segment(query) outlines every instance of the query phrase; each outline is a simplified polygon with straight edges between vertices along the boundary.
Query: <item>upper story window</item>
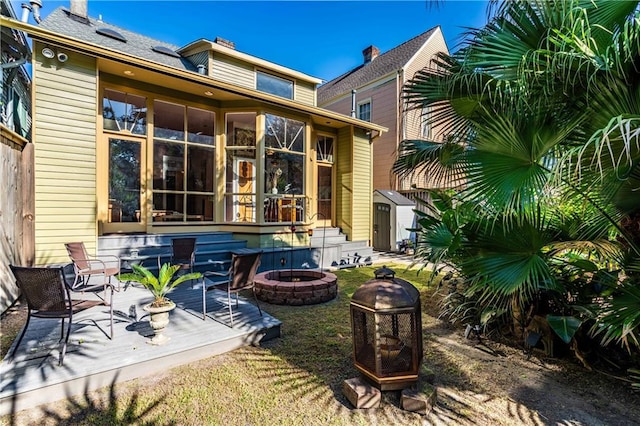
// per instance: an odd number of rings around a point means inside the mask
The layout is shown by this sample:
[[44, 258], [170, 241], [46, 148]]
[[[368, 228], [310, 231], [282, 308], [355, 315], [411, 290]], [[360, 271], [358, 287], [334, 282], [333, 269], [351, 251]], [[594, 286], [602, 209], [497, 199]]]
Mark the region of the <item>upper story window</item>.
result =
[[256, 89], [260, 91], [278, 96], [289, 99], [293, 99], [293, 88], [294, 84], [293, 81], [262, 72], [258, 71], [256, 73]]
[[109, 89], [105, 89], [103, 100], [103, 127], [105, 130], [124, 131], [139, 135], [146, 135], [147, 116], [146, 99], [145, 97]]
[[429, 107], [423, 107], [421, 113], [421, 127], [420, 134], [423, 139], [430, 139], [432, 135], [430, 121], [430, 111]]
[[361, 120], [370, 122], [371, 120], [371, 102], [372, 101], [368, 100], [363, 102], [358, 103], [357, 107], [358, 117]]

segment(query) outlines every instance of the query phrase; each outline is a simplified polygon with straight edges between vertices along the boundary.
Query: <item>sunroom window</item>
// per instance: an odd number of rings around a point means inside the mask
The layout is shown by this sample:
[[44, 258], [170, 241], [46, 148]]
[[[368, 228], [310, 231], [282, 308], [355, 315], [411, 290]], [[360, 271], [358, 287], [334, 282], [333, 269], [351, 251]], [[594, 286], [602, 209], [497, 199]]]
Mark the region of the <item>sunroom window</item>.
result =
[[226, 118], [226, 161], [225, 210], [225, 220], [229, 222], [256, 222], [256, 113], [250, 112], [248, 113], [227, 113]]
[[153, 222], [174, 222], [214, 221], [214, 167], [215, 161], [214, 130], [215, 116], [213, 112], [157, 100], [154, 103], [153, 185]]
[[305, 123], [297, 120], [266, 114], [264, 176], [265, 206], [265, 222], [278, 222], [301, 221], [304, 217], [304, 165], [306, 156], [304, 152], [305, 142]]
[[135, 95], [110, 89], [104, 89], [102, 116], [103, 114], [103, 129], [112, 131], [125, 132], [138, 135], [146, 135], [147, 116], [146, 97]]

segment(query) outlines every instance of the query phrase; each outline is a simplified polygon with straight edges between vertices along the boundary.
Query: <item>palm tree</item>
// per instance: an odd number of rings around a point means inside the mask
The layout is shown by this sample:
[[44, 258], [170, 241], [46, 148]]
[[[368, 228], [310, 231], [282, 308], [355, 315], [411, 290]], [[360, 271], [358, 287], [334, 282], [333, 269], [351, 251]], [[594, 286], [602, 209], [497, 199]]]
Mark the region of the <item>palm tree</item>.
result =
[[[430, 124], [443, 129], [445, 143], [409, 139], [401, 144], [394, 170], [397, 174], [428, 173], [441, 180], [443, 187], [458, 189], [454, 195], [437, 193], [432, 211], [421, 215], [417, 254], [426, 261], [450, 264], [465, 278], [465, 301], [474, 301], [474, 308], [461, 310], [485, 322], [503, 313], [522, 324], [524, 312], [551, 313], [564, 318], [574, 315], [591, 326], [592, 333], [602, 335], [608, 341], [638, 346], [640, 314], [630, 307], [640, 307], [638, 276], [640, 269], [640, 197], [630, 195], [640, 187], [640, 67], [640, 17], [637, 1], [617, 2], [583, 0], [549, 1], [498, 1], [486, 27], [470, 31], [467, 43], [452, 56], [440, 55], [429, 68], [418, 73], [404, 88], [408, 108], [431, 109]], [[607, 302], [593, 308], [594, 294]], [[575, 329], [561, 337], [570, 339]]]

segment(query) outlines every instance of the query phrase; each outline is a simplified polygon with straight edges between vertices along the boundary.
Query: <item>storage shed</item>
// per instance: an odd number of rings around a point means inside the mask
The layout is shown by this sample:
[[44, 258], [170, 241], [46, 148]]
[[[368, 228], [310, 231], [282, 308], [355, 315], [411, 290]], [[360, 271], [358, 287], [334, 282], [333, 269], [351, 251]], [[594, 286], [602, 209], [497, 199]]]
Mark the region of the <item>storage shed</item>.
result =
[[373, 194], [373, 224], [374, 228], [373, 245], [374, 249], [384, 251], [400, 251], [403, 245], [403, 240], [412, 240], [412, 233], [408, 230], [415, 226], [414, 212], [415, 202], [404, 196], [398, 192], [393, 190], [375, 190]]

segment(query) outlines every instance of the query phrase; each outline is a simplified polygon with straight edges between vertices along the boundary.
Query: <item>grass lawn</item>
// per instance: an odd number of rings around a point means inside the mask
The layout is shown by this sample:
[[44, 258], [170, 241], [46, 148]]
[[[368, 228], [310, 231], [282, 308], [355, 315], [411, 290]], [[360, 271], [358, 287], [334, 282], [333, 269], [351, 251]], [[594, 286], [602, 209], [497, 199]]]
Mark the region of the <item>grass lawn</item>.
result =
[[[349, 310], [350, 297], [360, 285], [374, 277], [375, 266], [337, 271], [339, 291], [337, 299], [324, 304], [296, 307], [261, 304], [269, 313], [282, 321], [282, 337], [265, 343], [260, 347], [249, 347], [169, 370], [163, 374], [139, 379], [87, 394], [74, 400], [55, 403], [17, 414], [14, 424], [100, 424], [261, 425], [323, 425], [420, 424], [422, 416], [399, 409], [399, 392], [384, 392], [382, 407], [376, 410], [355, 410], [342, 394], [342, 380], [358, 376], [352, 361], [352, 346]], [[405, 265], [390, 265], [399, 277], [412, 282], [423, 292], [427, 290], [428, 272], [406, 271]]]
[[[377, 266], [337, 271], [339, 292], [335, 300], [320, 305], [293, 307], [263, 304], [265, 310], [282, 321], [282, 337], [265, 343], [259, 347], [248, 347], [169, 370], [163, 373], [120, 384], [70, 400], [53, 403], [0, 419], [0, 425], [255, 425], [492, 425], [540, 425], [563, 424], [599, 425], [637, 425], [640, 418], [640, 395], [632, 392], [627, 382], [596, 370], [589, 371], [573, 359], [558, 359], [541, 356], [527, 358], [521, 349], [488, 339], [466, 339], [462, 328], [438, 319], [438, 297], [431, 297], [434, 289], [427, 286], [428, 272], [407, 271], [405, 265], [388, 265], [396, 271], [396, 276], [410, 281], [420, 289], [422, 297], [423, 319], [424, 364], [434, 372], [438, 395], [437, 404], [429, 416], [422, 416], [399, 409], [399, 392], [384, 392], [380, 409], [355, 410], [342, 394], [342, 380], [358, 376], [352, 361], [352, 344], [349, 313], [351, 296], [360, 285], [372, 278]], [[4, 332], [11, 316], [5, 314], [1, 336], [7, 343], [20, 329], [18, 320], [11, 332]]]

